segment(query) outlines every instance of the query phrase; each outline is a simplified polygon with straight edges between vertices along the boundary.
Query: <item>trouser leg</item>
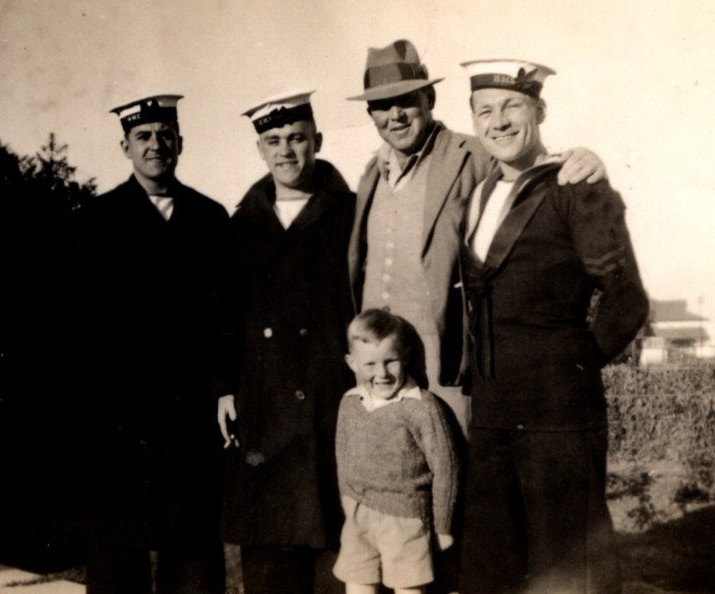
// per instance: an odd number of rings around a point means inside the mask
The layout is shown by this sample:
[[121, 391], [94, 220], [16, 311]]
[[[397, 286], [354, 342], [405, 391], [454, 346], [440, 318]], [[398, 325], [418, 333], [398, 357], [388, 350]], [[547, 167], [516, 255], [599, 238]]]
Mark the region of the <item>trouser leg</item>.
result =
[[459, 594], [511, 594], [519, 591], [524, 587], [527, 573], [526, 558], [526, 535], [517, 469], [510, 445], [509, 432], [484, 429], [473, 429], [470, 437], [468, 467], [466, 477], [462, 551], [459, 575]]
[[201, 547], [193, 546], [189, 549], [167, 548], [159, 551], [157, 558], [157, 594], [223, 594], [225, 589], [223, 548], [221, 542], [212, 542]]
[[150, 594], [152, 589], [150, 559], [148, 550], [140, 550], [114, 545], [95, 544], [90, 546], [87, 562], [86, 575], [86, 586], [87, 594]]
[[460, 542], [455, 537], [455, 544], [446, 551], [434, 551], [434, 567], [435, 579], [433, 583], [428, 586], [427, 591], [431, 594], [450, 594], [459, 591], [458, 582], [460, 554]]
[[323, 550], [318, 553], [315, 563], [314, 570], [314, 585], [313, 594], [344, 594], [344, 584], [338, 580], [333, 573], [333, 568], [337, 560], [337, 553], [329, 550]]
[[514, 450], [519, 472], [528, 536], [529, 594], [614, 594], [620, 591], [620, 574], [613, 529], [605, 499], [605, 461], [607, 446], [605, 429], [601, 430], [564, 432], [532, 432], [514, 440]]
[[314, 566], [317, 552], [306, 547], [264, 547], [241, 547], [241, 552], [244, 588], [245, 594], [273, 594], [281, 592], [289, 592], [293, 594], [313, 594], [314, 574]]

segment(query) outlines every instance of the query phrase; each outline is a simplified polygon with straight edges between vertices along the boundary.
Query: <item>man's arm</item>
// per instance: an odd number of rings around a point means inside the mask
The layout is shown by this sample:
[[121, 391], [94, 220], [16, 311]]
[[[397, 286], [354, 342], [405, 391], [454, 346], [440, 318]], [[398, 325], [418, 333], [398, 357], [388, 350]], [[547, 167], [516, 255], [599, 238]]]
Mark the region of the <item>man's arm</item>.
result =
[[576, 249], [587, 272], [601, 291], [597, 312], [592, 328], [593, 333], [606, 361], [621, 353], [633, 339], [646, 320], [649, 306], [647, 295], [642, 284], [628, 230], [625, 221], [625, 206], [621, 198], [605, 181], [591, 185], [569, 186], [574, 195], [570, 201], [569, 215]]
[[231, 424], [237, 420], [236, 400], [234, 395], [237, 391], [241, 365], [245, 356], [245, 351], [243, 347], [246, 306], [244, 297], [247, 291], [246, 282], [248, 271], [244, 264], [245, 259], [236, 239], [237, 231], [227, 216], [215, 234], [214, 241], [218, 242], [214, 249], [217, 253], [216, 282], [214, 291], [215, 349], [212, 359], [212, 383], [213, 393], [217, 400], [217, 419], [220, 431], [224, 441], [224, 449], [240, 445], [236, 426]]

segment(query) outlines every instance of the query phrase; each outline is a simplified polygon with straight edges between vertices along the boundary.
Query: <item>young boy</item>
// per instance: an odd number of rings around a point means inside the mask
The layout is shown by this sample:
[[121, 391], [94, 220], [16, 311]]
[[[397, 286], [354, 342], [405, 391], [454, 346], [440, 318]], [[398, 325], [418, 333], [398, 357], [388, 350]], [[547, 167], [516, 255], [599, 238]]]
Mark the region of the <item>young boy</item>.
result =
[[335, 575], [346, 584], [346, 594], [375, 594], [381, 583], [399, 593], [422, 593], [434, 579], [431, 549], [436, 534], [437, 547], [443, 550], [452, 545], [451, 526], [457, 495], [459, 467], [455, 446], [439, 400], [415, 381], [413, 371], [421, 343], [413, 326], [400, 317], [378, 309], [368, 309], [357, 316], [348, 327], [349, 352], [345, 360], [356, 376], [357, 387], [347, 392], [340, 403], [336, 441], [339, 486], [346, 518], [341, 537], [341, 549], [334, 570]]

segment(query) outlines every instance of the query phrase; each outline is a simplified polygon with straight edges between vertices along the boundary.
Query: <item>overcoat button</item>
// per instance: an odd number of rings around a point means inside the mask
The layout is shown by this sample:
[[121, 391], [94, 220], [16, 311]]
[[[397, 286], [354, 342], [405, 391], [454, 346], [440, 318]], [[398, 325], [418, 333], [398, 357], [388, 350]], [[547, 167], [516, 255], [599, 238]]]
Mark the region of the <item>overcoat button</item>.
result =
[[265, 462], [265, 457], [260, 451], [251, 451], [247, 452], [246, 456], [246, 460], [247, 464], [255, 467]]
[[272, 337], [273, 333], [273, 332], [272, 328], [268, 327], [263, 330], [263, 334], [265, 338], [269, 338]]
[[306, 337], [308, 334], [308, 330], [305, 328], [301, 328], [299, 331], [299, 335], [303, 337]]
[[524, 429], [524, 425], [522, 424], [518, 424], [517, 427], [518, 430], [522, 430]]
[[302, 401], [304, 400], [306, 396], [304, 391], [300, 390], [297, 390], [295, 393], [296, 398], [300, 401]]

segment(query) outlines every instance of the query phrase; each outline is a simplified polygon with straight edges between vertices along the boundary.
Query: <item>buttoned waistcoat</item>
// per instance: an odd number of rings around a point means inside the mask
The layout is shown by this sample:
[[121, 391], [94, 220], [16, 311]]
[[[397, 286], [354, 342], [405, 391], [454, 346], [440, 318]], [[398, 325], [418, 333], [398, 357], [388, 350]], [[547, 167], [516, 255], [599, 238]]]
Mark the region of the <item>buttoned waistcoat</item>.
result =
[[[467, 201], [476, 186], [486, 175], [491, 166], [485, 152], [474, 138], [450, 131], [438, 122], [438, 129], [432, 151], [427, 183], [420, 256], [425, 276], [432, 295], [432, 307], [441, 345], [440, 380], [441, 385], [459, 385], [462, 365], [463, 327], [463, 309], [458, 270], [459, 240], [459, 227]], [[369, 163], [358, 185], [355, 221], [351, 235], [348, 255], [351, 285], [357, 309], [361, 308], [365, 264], [368, 252], [367, 237], [367, 223], [380, 173], [376, 156]]]

